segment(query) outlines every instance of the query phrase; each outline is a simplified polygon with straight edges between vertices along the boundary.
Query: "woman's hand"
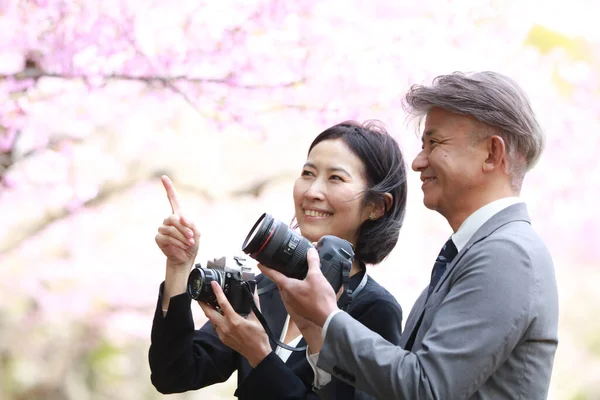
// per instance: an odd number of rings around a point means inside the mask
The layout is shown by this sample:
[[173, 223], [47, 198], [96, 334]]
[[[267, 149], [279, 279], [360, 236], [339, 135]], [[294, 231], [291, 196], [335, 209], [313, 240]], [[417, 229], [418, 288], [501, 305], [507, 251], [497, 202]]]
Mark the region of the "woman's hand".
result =
[[163, 222], [159, 228], [155, 240], [158, 246], [167, 258], [167, 266], [175, 268], [185, 266], [190, 267], [193, 263], [198, 252], [200, 233], [192, 222], [188, 219], [184, 217], [177, 193], [169, 178], [165, 174], [161, 178], [162, 183], [166, 191], [168, 199], [170, 203], [172, 212]]
[[[222, 311], [222, 315], [206, 303], [199, 302], [202, 309], [217, 333], [221, 341], [226, 345], [241, 354], [249, 361], [250, 365], [254, 368], [272, 351], [267, 334], [253, 312], [251, 312], [246, 319], [236, 313], [227, 299], [219, 284], [213, 281], [211, 287], [216, 297], [218, 304]], [[257, 306], [259, 306], [259, 301], [255, 292], [254, 299]]]
[[181, 294], [186, 292], [187, 278], [196, 256], [198, 252], [200, 235], [199, 231], [191, 221], [184, 216], [177, 194], [169, 178], [164, 174], [161, 179], [171, 206], [171, 214], [164, 220], [162, 225], [158, 229], [155, 239], [158, 246], [167, 258], [165, 280], [162, 306], [163, 316], [166, 316], [171, 297]]

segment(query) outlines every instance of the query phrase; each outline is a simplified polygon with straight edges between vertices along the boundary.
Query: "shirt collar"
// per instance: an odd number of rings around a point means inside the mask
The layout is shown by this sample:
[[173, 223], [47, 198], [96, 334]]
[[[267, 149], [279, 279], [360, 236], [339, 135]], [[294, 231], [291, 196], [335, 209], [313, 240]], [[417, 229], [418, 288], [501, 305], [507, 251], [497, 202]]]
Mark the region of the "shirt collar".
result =
[[499, 199], [485, 205], [473, 213], [463, 222], [459, 228], [451, 237], [453, 242], [457, 248], [458, 252], [460, 252], [480, 227], [484, 225], [489, 219], [502, 210], [512, 205], [522, 202], [522, 200], [518, 197], [507, 197], [505, 198]]

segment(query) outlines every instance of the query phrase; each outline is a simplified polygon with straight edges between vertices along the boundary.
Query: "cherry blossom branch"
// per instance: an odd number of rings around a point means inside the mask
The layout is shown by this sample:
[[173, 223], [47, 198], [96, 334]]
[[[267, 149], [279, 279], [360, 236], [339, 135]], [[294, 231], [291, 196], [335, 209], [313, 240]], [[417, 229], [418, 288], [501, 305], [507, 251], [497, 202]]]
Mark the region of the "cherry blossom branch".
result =
[[36, 80], [44, 77], [68, 80], [75, 80], [79, 79], [84, 80], [100, 79], [109, 80], [136, 81], [150, 83], [161, 83], [170, 87], [169, 83], [178, 82], [182, 81], [188, 83], [205, 83], [222, 84], [236, 88], [252, 90], [257, 89], [273, 89], [293, 87], [304, 82], [303, 78], [299, 80], [272, 84], [245, 84], [236, 82], [232, 75], [222, 78], [210, 78], [196, 77], [185, 75], [133, 75], [116, 73], [103, 75], [89, 75], [81, 73], [58, 73], [46, 71], [35, 68], [28, 68], [20, 72], [13, 74], [0, 74], [0, 80], [6, 79], [23, 80]]

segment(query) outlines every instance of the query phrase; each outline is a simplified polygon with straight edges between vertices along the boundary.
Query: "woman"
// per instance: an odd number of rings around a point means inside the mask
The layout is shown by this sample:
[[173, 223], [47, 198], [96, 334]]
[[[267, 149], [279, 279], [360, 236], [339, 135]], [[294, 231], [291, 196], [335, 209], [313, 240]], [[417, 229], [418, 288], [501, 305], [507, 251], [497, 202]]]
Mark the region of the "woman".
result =
[[[309, 148], [307, 160], [294, 186], [293, 195], [297, 225], [302, 235], [314, 243], [325, 235], [334, 235], [352, 242], [355, 250], [355, 259], [350, 273], [349, 286], [356, 293], [346, 311], [353, 317], [394, 344], [399, 344], [402, 312], [393, 296], [366, 274], [366, 264], [378, 264], [389, 254], [396, 244], [405, 212], [407, 187], [405, 164], [397, 142], [375, 123], [361, 124], [346, 122], [334, 126], [319, 134]], [[166, 279], [161, 288], [153, 325], [149, 358], [153, 384], [161, 393], [173, 393], [196, 389], [227, 380], [234, 371], [238, 371], [238, 386], [235, 395], [242, 399], [292, 399], [319, 398], [312, 390], [314, 373], [306, 358], [306, 352], [291, 352], [275, 346], [269, 340], [263, 328], [253, 314], [244, 319], [233, 312], [220, 314], [206, 304], [200, 303], [209, 320], [200, 330], [194, 331], [189, 299], [185, 291], [187, 277], [198, 249], [199, 233], [193, 224], [182, 216], [176, 194], [168, 178], [162, 178], [174, 213], [159, 227], [156, 242], [167, 257]], [[276, 287], [265, 277], [260, 274], [257, 278], [260, 308], [272, 331], [282, 342], [300, 348], [306, 344], [293, 320], [288, 317]], [[338, 399], [366, 399], [367, 395], [334, 378], [332, 382]]]

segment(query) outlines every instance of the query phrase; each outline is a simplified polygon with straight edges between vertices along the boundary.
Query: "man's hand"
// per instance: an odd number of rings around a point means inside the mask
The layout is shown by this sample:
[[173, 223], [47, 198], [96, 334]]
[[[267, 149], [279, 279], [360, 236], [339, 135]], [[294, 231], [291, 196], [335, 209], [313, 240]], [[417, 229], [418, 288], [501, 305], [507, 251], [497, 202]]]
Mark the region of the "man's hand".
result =
[[[213, 281], [211, 287], [219, 305], [222, 311], [222, 315], [206, 303], [198, 302], [207, 317], [214, 328], [220, 340], [226, 345], [239, 353], [245, 357], [253, 368], [257, 366], [272, 351], [268, 337], [260, 322], [252, 311], [245, 319], [237, 313], [230, 304], [218, 283]], [[258, 307], [260, 303], [255, 292], [254, 300]]]
[[320, 261], [316, 249], [310, 248], [307, 255], [308, 267], [308, 272], [306, 277], [303, 281], [293, 278], [289, 278], [277, 271], [261, 265], [258, 266], [261, 271], [274, 282], [277, 284], [283, 301], [290, 315], [296, 322], [300, 330], [305, 330], [310, 327], [298, 317], [302, 317], [311, 322], [321, 329], [330, 313], [338, 309], [336, 298], [336, 294], [330, 284], [320, 270]]

